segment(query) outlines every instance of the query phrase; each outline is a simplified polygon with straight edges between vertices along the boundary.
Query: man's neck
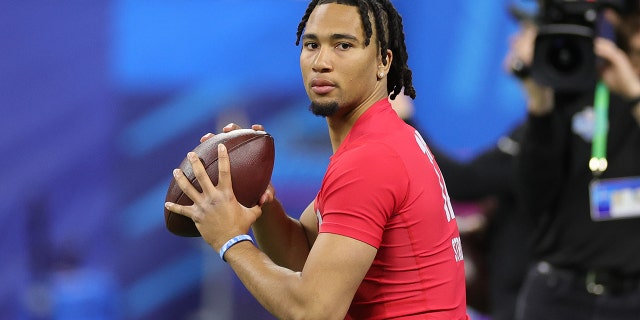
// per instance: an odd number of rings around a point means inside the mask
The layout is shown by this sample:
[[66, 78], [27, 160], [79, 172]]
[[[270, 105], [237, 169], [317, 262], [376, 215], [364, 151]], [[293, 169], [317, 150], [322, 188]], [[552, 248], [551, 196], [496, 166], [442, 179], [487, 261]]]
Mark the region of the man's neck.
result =
[[332, 147], [333, 153], [335, 153], [344, 140], [351, 129], [357, 118], [350, 121], [351, 118], [343, 119], [336, 119], [328, 118], [326, 119], [328, 126], [330, 139]]
[[338, 114], [326, 118], [327, 121], [332, 148], [334, 153], [336, 152], [358, 119], [372, 106], [383, 98], [384, 96], [369, 100], [345, 114]]

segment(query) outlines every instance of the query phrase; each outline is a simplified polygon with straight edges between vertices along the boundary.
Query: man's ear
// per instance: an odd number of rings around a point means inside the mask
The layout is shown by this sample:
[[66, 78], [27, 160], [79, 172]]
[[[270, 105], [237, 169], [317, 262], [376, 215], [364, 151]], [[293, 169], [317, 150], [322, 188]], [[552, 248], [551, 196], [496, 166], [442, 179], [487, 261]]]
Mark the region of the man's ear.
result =
[[388, 74], [393, 58], [393, 52], [389, 49], [387, 49], [386, 54], [386, 65], [383, 61], [382, 56], [379, 57], [378, 66], [378, 73], [383, 72], [384, 74]]

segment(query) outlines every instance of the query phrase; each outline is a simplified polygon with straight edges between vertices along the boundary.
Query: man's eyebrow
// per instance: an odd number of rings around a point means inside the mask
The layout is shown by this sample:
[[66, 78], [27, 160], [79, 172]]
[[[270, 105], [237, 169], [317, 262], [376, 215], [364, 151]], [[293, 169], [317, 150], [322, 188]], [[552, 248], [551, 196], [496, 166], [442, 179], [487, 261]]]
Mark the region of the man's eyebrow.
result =
[[[343, 39], [350, 40], [355, 42], [359, 42], [359, 40], [356, 36], [348, 34], [342, 34], [336, 33], [338, 34], [332, 34], [330, 37], [331, 40], [345, 40]], [[315, 34], [305, 34], [300, 38], [307, 40], [307, 39], [312, 40], [317, 40], [320, 38]]]
[[360, 41], [359, 40], [356, 36], [348, 34], [332, 34], [331, 37], [332, 40], [340, 40], [344, 39], [351, 40], [356, 42]]
[[301, 39], [305, 40], [307, 39], [312, 40], [316, 40], [319, 38], [314, 34], [308, 34], [306, 33], [302, 35]]

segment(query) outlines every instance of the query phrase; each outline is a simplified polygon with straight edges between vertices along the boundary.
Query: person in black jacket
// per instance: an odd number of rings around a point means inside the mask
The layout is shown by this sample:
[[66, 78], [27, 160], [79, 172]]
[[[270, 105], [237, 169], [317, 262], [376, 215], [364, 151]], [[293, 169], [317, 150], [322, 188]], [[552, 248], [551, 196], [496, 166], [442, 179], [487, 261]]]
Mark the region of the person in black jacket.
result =
[[[524, 118], [511, 128], [491, 147], [484, 150], [468, 161], [460, 161], [438, 147], [437, 143], [429, 142], [430, 147], [446, 180], [447, 188], [455, 207], [474, 207], [479, 211], [469, 216], [469, 222], [465, 223], [465, 216], [458, 216], [468, 267], [473, 272], [467, 272], [467, 300], [470, 307], [494, 320], [514, 320], [517, 300], [532, 259], [531, 245], [533, 228], [533, 221], [523, 210], [521, 200], [517, 194], [518, 178], [515, 168], [516, 159], [520, 152], [520, 143], [523, 138], [526, 122]], [[515, 7], [509, 7], [509, 13], [518, 23], [518, 30], [510, 37], [510, 47], [504, 58], [504, 69], [519, 81], [529, 80], [528, 66], [533, 58], [533, 41], [536, 35], [536, 27], [530, 14]], [[416, 128], [420, 127], [413, 119], [413, 101], [400, 96], [392, 102], [394, 108], [405, 121]]]
[[[516, 159], [517, 179], [523, 206], [535, 222], [533, 243], [535, 262], [530, 269], [518, 303], [516, 320], [543, 319], [638, 319], [640, 315], [640, 256], [638, 248], [640, 239], [640, 103], [640, 12], [626, 12], [620, 15], [608, 9], [605, 16], [617, 29], [620, 47], [610, 40], [597, 37], [594, 42], [594, 54], [605, 62], [600, 72], [601, 84], [597, 87], [599, 100], [594, 100], [597, 94], [592, 90], [559, 93], [528, 78], [522, 83], [528, 97], [528, 116], [519, 154]], [[519, 59], [527, 65], [533, 46], [532, 38]], [[591, 154], [598, 149], [598, 141], [606, 141], [605, 154]], [[608, 125], [599, 129], [597, 124], [608, 116]], [[604, 105], [606, 111], [598, 113]]]
[[[515, 181], [514, 160], [519, 151], [519, 144], [524, 128], [523, 124], [517, 124], [504, 135], [491, 147], [483, 151], [468, 161], [460, 161], [438, 147], [436, 143], [429, 142], [429, 146], [445, 178], [447, 189], [454, 205], [454, 209], [472, 207], [474, 212], [466, 216], [458, 214], [457, 218], [464, 244], [465, 258], [468, 266], [467, 279], [467, 301], [470, 307], [477, 312], [490, 316], [492, 320], [513, 320], [517, 297], [525, 277], [530, 260], [530, 250], [528, 242], [531, 224], [520, 210], [515, 191]], [[391, 104], [402, 119], [420, 131], [420, 126], [413, 118], [414, 102], [399, 95]]]

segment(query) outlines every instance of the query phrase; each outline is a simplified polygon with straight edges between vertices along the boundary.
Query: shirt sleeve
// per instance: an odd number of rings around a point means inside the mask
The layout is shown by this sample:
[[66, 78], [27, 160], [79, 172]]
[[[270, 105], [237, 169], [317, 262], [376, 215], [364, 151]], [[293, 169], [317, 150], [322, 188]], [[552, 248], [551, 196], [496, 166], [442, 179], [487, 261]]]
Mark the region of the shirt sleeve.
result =
[[384, 229], [387, 221], [401, 204], [408, 188], [408, 176], [401, 158], [390, 148], [384, 145], [369, 143], [352, 149], [335, 159], [336, 163], [328, 171], [324, 181], [325, 187], [322, 221], [319, 232], [338, 234], [356, 239], [378, 248], [381, 242]]

